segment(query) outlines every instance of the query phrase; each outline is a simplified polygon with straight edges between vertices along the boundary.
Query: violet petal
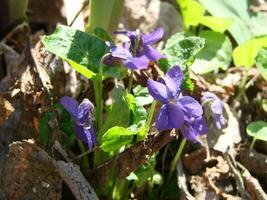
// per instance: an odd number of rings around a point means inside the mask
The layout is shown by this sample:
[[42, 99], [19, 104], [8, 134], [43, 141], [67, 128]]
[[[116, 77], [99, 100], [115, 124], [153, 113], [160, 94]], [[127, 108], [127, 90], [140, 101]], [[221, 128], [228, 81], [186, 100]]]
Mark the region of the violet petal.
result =
[[177, 97], [175, 96], [179, 95], [183, 81], [183, 74], [181, 68], [179, 66], [175, 66], [171, 68], [167, 71], [167, 72], [165, 76], [165, 81], [168, 88], [172, 95], [172, 97]]
[[78, 114], [78, 108], [79, 104], [77, 100], [71, 97], [65, 96], [61, 98], [60, 101], [60, 102], [67, 111], [67, 112], [71, 113], [69, 114], [75, 119], [73, 120], [77, 120]]
[[142, 38], [143, 45], [150, 45], [155, 43], [156, 42], [157, 42], [162, 39], [164, 33], [164, 29], [163, 28], [159, 28], [157, 29], [153, 32], [147, 35], [143, 35]]
[[223, 114], [224, 108], [223, 102], [219, 99], [217, 99], [213, 101], [211, 105], [211, 111], [216, 114]]
[[110, 52], [113, 57], [120, 58], [126, 60], [132, 57], [131, 53], [126, 49], [120, 46], [113, 46], [110, 50]]
[[182, 96], [184, 97], [180, 97], [177, 101], [177, 102], [182, 109], [183, 109], [186, 114], [192, 117], [197, 117], [195, 118], [202, 116], [203, 112], [203, 110], [201, 106], [196, 100], [189, 96]]
[[149, 78], [147, 83], [148, 89], [149, 92], [152, 97], [156, 100], [158, 100], [164, 103], [167, 103], [168, 101], [168, 96], [167, 87], [163, 84], [157, 81], [155, 81]]
[[194, 123], [192, 125], [195, 130], [196, 130], [199, 135], [202, 135], [208, 132], [208, 128], [205, 121], [203, 117], [198, 117], [200, 118], [195, 119]]
[[145, 56], [151, 61], [157, 61], [161, 58], [164, 58], [164, 56], [157, 51], [157, 50], [150, 46], [146, 46], [143, 53], [144, 53]]
[[157, 118], [156, 121], [156, 126], [157, 130], [162, 131], [166, 130], [170, 130], [174, 128], [176, 129], [181, 128], [184, 122], [184, 114], [182, 110], [176, 105], [170, 104], [164, 104], [161, 108]]
[[84, 142], [88, 145], [89, 149], [92, 149], [93, 146], [96, 141], [95, 140], [94, 132], [93, 132], [92, 128], [90, 129], [86, 129], [82, 126], [81, 126], [75, 124], [73, 128], [76, 134], [77, 138]]
[[81, 125], [84, 125], [86, 122], [88, 118], [89, 117], [93, 117], [89, 115], [90, 113], [88, 112], [92, 112], [93, 106], [93, 105], [90, 101], [89, 99], [84, 99], [81, 103], [78, 108], [78, 115], [79, 123], [80, 121]]
[[125, 61], [124, 65], [128, 68], [134, 70], [138, 70], [145, 69], [147, 68], [149, 64], [149, 60], [145, 57], [147, 56], [142, 56], [140, 57], [132, 57], [130, 58], [126, 61]]

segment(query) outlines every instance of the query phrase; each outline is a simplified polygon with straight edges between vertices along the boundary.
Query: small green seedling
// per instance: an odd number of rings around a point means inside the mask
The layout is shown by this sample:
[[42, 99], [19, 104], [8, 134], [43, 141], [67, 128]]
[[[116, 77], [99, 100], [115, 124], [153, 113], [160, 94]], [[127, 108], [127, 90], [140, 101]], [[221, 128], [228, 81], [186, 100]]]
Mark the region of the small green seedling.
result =
[[247, 127], [247, 132], [249, 136], [253, 137], [253, 138], [252, 142], [250, 146], [250, 150], [252, 149], [254, 145], [256, 140], [262, 140], [267, 142], [267, 122], [261, 121], [257, 121], [255, 122], [251, 122]]

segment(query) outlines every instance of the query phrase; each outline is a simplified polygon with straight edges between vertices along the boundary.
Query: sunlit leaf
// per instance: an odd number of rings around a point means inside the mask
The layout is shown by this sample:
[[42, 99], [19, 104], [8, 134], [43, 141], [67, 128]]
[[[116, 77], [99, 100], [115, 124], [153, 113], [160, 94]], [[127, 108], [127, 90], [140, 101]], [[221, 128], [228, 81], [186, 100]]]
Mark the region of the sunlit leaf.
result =
[[125, 91], [124, 89], [120, 87], [116, 87], [113, 91], [113, 95], [112, 97], [114, 101], [114, 102], [111, 107], [108, 111], [107, 117], [103, 126], [101, 132], [105, 132], [106, 131], [110, 128], [114, 126], [119, 126], [126, 127], [129, 125], [130, 117], [130, 109], [126, 101], [125, 96]]
[[178, 3], [182, 13], [184, 23], [186, 28], [188, 28], [191, 26], [196, 26], [200, 24], [204, 25], [215, 31], [220, 32], [222, 33], [230, 27], [232, 21], [230, 19], [226, 18], [209, 16], [205, 16], [205, 9], [198, 1], [194, 0], [177, 0], [177, 4]]
[[146, 119], [147, 115], [146, 109], [143, 106], [139, 101], [137, 101], [133, 95], [129, 93], [128, 93], [125, 95], [126, 101], [131, 111], [132, 115], [132, 124], [136, 124], [140, 121]]
[[106, 54], [108, 50], [106, 45], [104, 41], [99, 39], [96, 37], [87, 33], [77, 30], [67, 26], [58, 25], [55, 31], [52, 35], [44, 36], [42, 40], [43, 43], [48, 50], [58, 56], [64, 60], [68, 61], [77, 71], [88, 78], [92, 78], [98, 71], [100, 63], [100, 61], [104, 54]]
[[259, 50], [258, 54], [255, 59], [256, 65], [259, 71], [263, 78], [267, 81], [267, 48], [263, 48]]
[[228, 29], [231, 25], [232, 24], [232, 20], [225, 18], [209, 16], [203, 16], [199, 19], [199, 23], [208, 27], [214, 31], [222, 33]]
[[205, 39], [205, 47], [202, 49], [200, 51], [197, 55], [195, 59], [195, 61], [191, 67], [191, 68], [195, 73], [202, 74], [207, 73], [218, 70], [220, 68], [224, 70], [227, 69], [231, 62], [232, 50], [232, 46], [230, 41], [228, 37], [220, 33], [211, 31], [202, 31], [204, 32], [200, 32], [199, 36]]
[[254, 138], [260, 140], [267, 141], [267, 122], [261, 121], [257, 121], [255, 122], [251, 122], [247, 127], [247, 131], [248, 135], [249, 135]]
[[198, 52], [204, 47], [205, 41], [203, 38], [198, 37], [194, 36], [190, 36], [190, 34], [186, 33], [178, 33], [174, 35], [169, 39], [168, 39], [164, 50], [163, 51], [163, 52], [166, 56], [170, 65], [171, 66], [178, 65], [182, 67], [184, 67], [186, 63], [192, 62], [192, 61]]
[[205, 11], [205, 8], [199, 3], [195, 0], [177, 0], [177, 2], [179, 5], [180, 9], [182, 13], [184, 23], [187, 28], [192, 25], [193, 26], [195, 26], [199, 24], [199, 18], [200, 18], [204, 15]]
[[241, 0], [237, 3], [232, 0], [199, 0], [200, 2], [207, 10], [212, 16], [230, 19], [232, 20], [232, 23], [228, 30], [229, 30], [231, 34], [237, 42], [238, 44], [242, 44], [250, 39], [267, 34], [267, 18], [263, 14], [259, 12], [255, 13], [250, 8], [253, 2], [249, 0]]
[[235, 65], [238, 66], [252, 67], [253, 65], [258, 52], [262, 47], [267, 47], [267, 37], [262, 37], [260, 38], [252, 39], [243, 44], [240, 45], [234, 49], [233, 54], [233, 60]]
[[100, 147], [103, 151], [107, 152], [111, 152], [119, 150], [122, 146], [130, 144], [132, 140], [134, 133], [134, 132], [122, 127], [115, 126], [106, 131], [102, 137], [102, 143]]
[[152, 103], [154, 99], [153, 98], [149, 93], [147, 87], [143, 87], [139, 85], [137, 86], [133, 89], [133, 91], [134, 95], [138, 104], [143, 105], [141, 106], [147, 105]]

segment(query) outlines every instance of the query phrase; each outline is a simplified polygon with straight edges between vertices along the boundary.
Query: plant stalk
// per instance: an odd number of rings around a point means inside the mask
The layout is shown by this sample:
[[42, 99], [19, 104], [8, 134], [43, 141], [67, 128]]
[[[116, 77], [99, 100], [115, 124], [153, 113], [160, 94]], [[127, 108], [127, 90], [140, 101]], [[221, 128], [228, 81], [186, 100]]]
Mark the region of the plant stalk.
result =
[[253, 139], [250, 145], [249, 150], [251, 151], [253, 148], [256, 141], [256, 137], [253, 137]]
[[95, 28], [100, 27], [98, 28], [102, 28], [110, 33], [113, 33], [117, 28], [120, 18], [122, 11], [123, 6], [124, 4], [124, 0], [90, 0], [89, 3], [89, 11], [90, 15], [89, 16], [87, 29], [89, 32], [93, 32]]
[[177, 162], [181, 155], [183, 149], [186, 143], [187, 139], [185, 138], [184, 137], [180, 145], [174, 158], [171, 163], [171, 165], [169, 173], [167, 178], [167, 182], [166, 182], [167, 184], [170, 180], [173, 174], [173, 173], [175, 170]]
[[149, 111], [148, 116], [146, 123], [146, 124], [148, 128], [151, 124], [153, 117], [155, 109], [157, 102], [154, 100], [152, 103], [151, 107]]

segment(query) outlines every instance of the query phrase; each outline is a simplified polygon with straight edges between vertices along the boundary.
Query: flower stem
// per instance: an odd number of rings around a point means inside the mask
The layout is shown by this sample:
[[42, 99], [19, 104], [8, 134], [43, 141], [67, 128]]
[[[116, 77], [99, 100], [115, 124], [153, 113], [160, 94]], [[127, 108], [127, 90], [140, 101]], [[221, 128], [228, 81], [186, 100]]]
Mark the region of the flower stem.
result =
[[94, 81], [93, 83], [94, 87], [95, 98], [96, 106], [96, 116], [97, 130], [99, 131], [101, 130], [102, 120], [103, 100], [102, 102], [102, 89], [103, 85], [102, 83], [103, 69], [103, 65], [100, 65], [99, 72], [99, 73], [97, 77]]
[[249, 150], [251, 151], [254, 146], [254, 145], [256, 141], [256, 137], [254, 137], [250, 145]]
[[102, 124], [102, 119], [103, 103], [102, 97], [103, 93], [102, 95], [103, 91], [103, 82], [102, 78], [103, 74], [103, 66], [101, 62], [99, 72], [99, 83], [98, 85], [99, 89], [98, 87], [99, 91], [99, 103], [98, 101], [99, 108], [98, 129], [100, 132]]
[[248, 79], [248, 70], [245, 70], [245, 71], [240, 84], [239, 91], [237, 98], [240, 99], [241, 102], [245, 104], [248, 104], [248, 99], [246, 95], [246, 83]]
[[133, 78], [133, 72], [134, 74], [133, 70], [131, 70], [130, 77], [128, 85], [128, 92], [130, 93], [132, 88]]
[[157, 102], [155, 101], [153, 101], [150, 109], [148, 115], [146, 123], [146, 124], [148, 128], [151, 124], [153, 117], [154, 112]]
[[93, 32], [95, 28], [102, 28], [107, 31], [107, 32], [112, 33], [116, 30], [122, 13], [124, 2], [124, 0], [90, 0], [89, 5], [89, 11], [90, 15], [88, 19], [88, 22], [87, 29], [89, 32]]
[[[83, 168], [87, 170], [90, 169], [89, 162], [87, 158], [88, 157], [84, 157], [82, 163]], [[78, 143], [79, 146], [82, 153], [86, 152], [83, 142], [81, 142], [81, 141], [77, 139]]]
[[167, 182], [166, 182], [167, 184], [170, 180], [172, 176], [176, 166], [177, 162], [181, 155], [183, 149], [186, 143], [187, 139], [185, 138], [184, 137], [180, 145], [174, 158], [171, 163], [171, 165], [169, 173], [167, 178]]

